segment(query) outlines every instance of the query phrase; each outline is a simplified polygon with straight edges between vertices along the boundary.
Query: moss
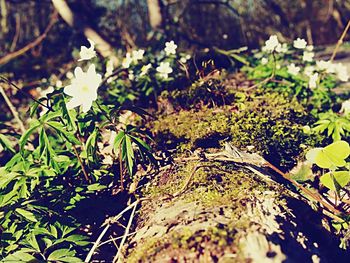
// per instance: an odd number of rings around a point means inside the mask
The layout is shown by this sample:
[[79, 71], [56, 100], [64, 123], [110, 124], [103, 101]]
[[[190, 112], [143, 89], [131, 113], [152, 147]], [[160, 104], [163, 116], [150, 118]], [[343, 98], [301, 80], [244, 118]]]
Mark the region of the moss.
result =
[[[208, 163], [196, 172], [184, 194], [174, 200], [168, 199], [166, 206], [176, 210], [177, 204], [182, 203], [197, 204], [192, 206], [196, 215], [190, 221], [186, 216], [176, 217], [176, 228], [169, 226], [170, 230], [165, 233], [159, 238], [146, 238], [142, 244], [138, 244], [136, 248], [131, 250], [126, 262], [155, 262], [165, 256], [173, 255], [172, 251], [176, 251], [176, 255], [182, 255], [191, 262], [192, 253], [195, 260], [201, 262], [198, 258], [208, 251], [218, 259], [225, 261], [222, 257], [226, 254], [239, 254], [239, 240], [244, 232], [251, 227], [251, 223], [246, 216], [246, 203], [272, 188], [257, 179], [252, 174], [242, 172], [240, 167], [219, 163]], [[172, 194], [182, 188], [183, 184], [191, 173], [196, 164], [189, 162], [178, 167], [177, 171], [168, 175], [166, 183], [161, 176], [144, 194], [156, 203], [153, 204], [157, 206], [157, 200], [161, 200], [163, 205], [165, 201], [161, 199], [168, 194]], [[146, 218], [144, 214], [139, 218]], [[214, 225], [207, 224], [214, 221]], [[186, 212], [191, 215], [191, 210]], [[158, 220], [156, 224], [162, 224]]]
[[[177, 172], [167, 175], [167, 181], [162, 183], [155, 184], [147, 189], [143, 195], [150, 196], [153, 200], [165, 195], [172, 195], [179, 191], [183, 187], [189, 176], [193, 175], [191, 180], [186, 189], [186, 197], [183, 201], [190, 202], [194, 202], [199, 201], [207, 207], [211, 207], [220, 205], [224, 205], [233, 200], [242, 198], [254, 190], [265, 191], [268, 187], [263, 183], [257, 184], [254, 175], [248, 177], [241, 168], [230, 164], [223, 165], [222, 163], [204, 163], [192, 174], [197, 163], [190, 162], [179, 167]], [[158, 181], [162, 181], [161, 177]]]
[[219, 147], [219, 141], [228, 138], [232, 140], [234, 145], [242, 149], [249, 145], [253, 145], [257, 151], [259, 151], [270, 161], [274, 164], [289, 169], [295, 165], [297, 157], [302, 151], [301, 144], [313, 146], [317, 142], [318, 138], [312, 137], [303, 133], [302, 126], [315, 122], [313, 118], [299, 102], [295, 99], [279, 93], [268, 93], [266, 94], [251, 94], [246, 96], [243, 109], [235, 105], [212, 108], [203, 107], [199, 110], [182, 110], [177, 113], [161, 117], [152, 124], [152, 129], [156, 134], [156, 138], [158, 145], [168, 147], [177, 147], [181, 150], [192, 150], [198, 147], [208, 148], [213, 147]]
[[208, 78], [207, 80], [203, 79], [199, 80], [195, 82], [190, 86], [183, 90], [163, 91], [161, 97], [166, 99], [170, 101], [175, 107], [187, 108], [194, 108], [200, 105], [208, 105], [212, 106], [217, 105], [222, 105], [233, 102], [235, 98], [234, 91], [227, 89], [222, 80], [213, 78]]

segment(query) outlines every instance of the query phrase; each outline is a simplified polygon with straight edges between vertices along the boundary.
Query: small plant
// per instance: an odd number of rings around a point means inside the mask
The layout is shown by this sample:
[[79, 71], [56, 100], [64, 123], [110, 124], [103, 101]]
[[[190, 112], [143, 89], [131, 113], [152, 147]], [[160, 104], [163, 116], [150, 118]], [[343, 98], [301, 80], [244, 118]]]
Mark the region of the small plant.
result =
[[[129, 184], [135, 171], [134, 167], [138, 158], [154, 162], [150, 147], [143, 139], [151, 139], [143, 128], [120, 122], [123, 113], [130, 111], [143, 116], [148, 114], [138, 107], [116, 106], [114, 102], [107, 101], [99, 94], [101, 89], [106, 88], [109, 77], [103, 79], [101, 74], [96, 72], [96, 65], [90, 62], [96, 55], [93, 42], [89, 39], [90, 47], [82, 47], [80, 53], [81, 66], [76, 67], [69, 85], [60, 85], [40, 99], [35, 100], [29, 111], [31, 119], [28, 127], [18, 140], [4, 135], [0, 135], [0, 144], [12, 157], [0, 170], [0, 256], [1, 262], [17, 261], [34, 262], [38, 261], [53, 262], [82, 262], [80, 258], [89, 243], [87, 237], [80, 234], [79, 228], [83, 226], [74, 218], [74, 209], [78, 207], [80, 202], [109, 187], [116, 187], [123, 191], [125, 185], [124, 176], [128, 173]], [[107, 133], [116, 135], [110, 146], [114, 148], [110, 161], [106, 162], [105, 147], [101, 135]], [[108, 182], [120, 182], [120, 185], [110, 184], [101, 181], [101, 177], [112, 177]], [[119, 171], [111, 168], [119, 158]], [[142, 58], [139, 50], [132, 59]], [[162, 78], [165, 78], [166, 69], [162, 68]], [[173, 45], [168, 52], [175, 50]]]
[[[331, 206], [333, 211], [327, 214], [329, 216], [333, 219], [333, 224], [334, 228], [339, 235], [343, 234], [340, 246], [344, 249], [348, 247], [348, 241], [349, 239], [346, 234], [348, 230], [349, 222], [348, 212], [346, 209], [346, 204], [348, 204], [350, 196], [349, 195], [348, 186], [350, 182], [350, 164], [347, 160], [350, 154], [350, 147], [347, 141], [340, 140], [322, 148], [315, 148], [308, 151], [306, 155], [307, 163], [305, 163], [300, 167], [298, 172], [292, 175], [292, 178], [300, 182], [314, 181], [313, 187], [315, 186], [316, 178], [319, 178], [320, 188], [318, 190], [326, 203]], [[316, 166], [320, 172], [316, 177], [311, 169], [312, 164]], [[324, 209], [328, 209], [328, 207], [324, 207]]]
[[324, 133], [329, 137], [332, 137], [333, 141], [338, 141], [348, 136], [350, 131], [350, 120], [348, 116], [339, 114], [332, 111], [327, 111], [329, 112], [321, 113], [319, 115], [319, 119], [314, 125], [316, 126], [312, 128], [313, 132], [321, 134]]

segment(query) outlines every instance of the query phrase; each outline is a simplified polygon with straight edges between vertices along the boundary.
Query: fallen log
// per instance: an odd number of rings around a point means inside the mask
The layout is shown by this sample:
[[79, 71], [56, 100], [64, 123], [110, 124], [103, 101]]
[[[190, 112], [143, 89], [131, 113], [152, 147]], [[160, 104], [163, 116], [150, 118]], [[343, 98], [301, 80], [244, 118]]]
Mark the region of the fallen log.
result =
[[[330, 232], [330, 221], [319, 212], [312, 209], [292, 186], [265, 179], [243, 166], [231, 163], [219, 162], [204, 163], [193, 175], [190, 183], [185, 190], [175, 197], [195, 168], [198, 162], [189, 162], [185, 164], [178, 164], [161, 172], [157, 177], [153, 179], [144, 193], [145, 199], [142, 203], [135, 227], [136, 233], [122, 249], [123, 257], [118, 260], [122, 262], [242, 262], [346, 262], [350, 252], [339, 248], [340, 240]], [[265, 170], [261, 170], [265, 175], [272, 176]]]

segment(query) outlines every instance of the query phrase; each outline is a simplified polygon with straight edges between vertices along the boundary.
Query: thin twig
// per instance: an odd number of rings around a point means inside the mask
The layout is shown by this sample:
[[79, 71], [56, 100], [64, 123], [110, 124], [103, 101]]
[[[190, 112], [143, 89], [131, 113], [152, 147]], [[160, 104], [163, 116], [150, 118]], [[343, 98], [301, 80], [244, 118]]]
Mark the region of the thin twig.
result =
[[5, 77], [0, 75], [0, 81], [1, 81], [8, 84], [11, 88], [11, 86], [13, 87], [24, 95], [26, 96], [35, 102], [39, 104], [44, 107], [50, 111], [54, 111], [53, 110], [50, 106], [46, 105], [35, 98], [31, 95], [26, 92], [25, 92], [19, 87], [15, 84]]
[[106, 227], [104, 229], [101, 233], [98, 238], [95, 242], [93, 246], [89, 252], [84, 262], [86, 263], [90, 262], [91, 258], [93, 255], [95, 251], [100, 245], [99, 245], [103, 237], [110, 226], [122, 217], [122, 215], [132, 208], [136, 207], [140, 200], [136, 200], [136, 201], [127, 207], [123, 210], [116, 216], [105, 221], [107, 222], [101, 225]]
[[21, 27], [20, 19], [20, 15], [18, 14], [15, 15], [16, 28], [15, 35], [12, 42], [9, 50], [11, 51], [9, 52], [13, 52], [15, 49], [19, 38]]
[[331, 63], [334, 60], [339, 48], [343, 42], [344, 39], [347, 33], [347, 32], [350, 28], [350, 20], [349, 20], [341, 36], [338, 41], [334, 50], [330, 59]]
[[94, 253], [94, 252], [99, 245], [99, 244], [101, 241], [103, 237], [107, 231], [109, 229], [110, 225], [106, 225], [105, 227], [95, 242], [92, 248], [89, 252], [84, 262], [86, 263], [90, 262], [91, 259]]
[[22, 134], [24, 134], [26, 130], [23, 123], [19, 117], [19, 115], [16, 109], [8, 97], [5, 91], [1, 85], [0, 86], [0, 93], [3, 97], [10, 110], [14, 117], [14, 118], [19, 125], [20, 131], [21, 129]]
[[134, 216], [137, 206], [137, 204], [135, 204], [129, 219], [128, 224], [123, 237], [119, 246], [119, 248], [116, 255], [113, 260], [113, 263], [117, 262], [120, 256], [121, 252], [122, 249], [127, 237], [129, 237], [128, 236], [130, 229]]
[[30, 43], [18, 50], [10, 53], [0, 58], [0, 65], [3, 64], [4, 64], [17, 57], [24, 54], [26, 52], [38, 45], [45, 39], [48, 33], [56, 22], [57, 22], [58, 18], [58, 14], [56, 10], [52, 13], [51, 18], [51, 19], [48, 25], [45, 30], [40, 36]]
[[[120, 236], [115, 238], [111, 237], [110, 239], [103, 242], [99, 242], [101, 243], [97, 246], [100, 247], [111, 242], [115, 243], [115, 241], [123, 238], [123, 236]], [[133, 232], [128, 234], [128, 236], [134, 235], [134, 234], [138, 232], [136, 231]]]
[[193, 170], [189, 176], [188, 177], [185, 183], [181, 189], [172, 195], [172, 197], [176, 197], [180, 195], [180, 194], [184, 192], [189, 185], [193, 177], [197, 170], [203, 167], [206, 167], [202, 165], [199, 165], [199, 161], [195, 166]]

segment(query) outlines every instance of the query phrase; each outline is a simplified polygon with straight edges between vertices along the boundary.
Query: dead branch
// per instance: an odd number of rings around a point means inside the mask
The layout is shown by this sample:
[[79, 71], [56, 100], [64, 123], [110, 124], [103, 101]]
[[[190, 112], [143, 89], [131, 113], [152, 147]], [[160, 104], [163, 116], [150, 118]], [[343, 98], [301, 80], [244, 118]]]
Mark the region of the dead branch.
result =
[[8, 54], [1, 58], [0, 59], [0, 65], [8, 63], [11, 60], [17, 57], [22, 55], [33, 48], [40, 44], [46, 37], [48, 33], [56, 22], [57, 22], [58, 15], [57, 11], [54, 11], [52, 15], [49, 23], [44, 32], [37, 38], [33, 41], [28, 44], [22, 48], [18, 50]]

